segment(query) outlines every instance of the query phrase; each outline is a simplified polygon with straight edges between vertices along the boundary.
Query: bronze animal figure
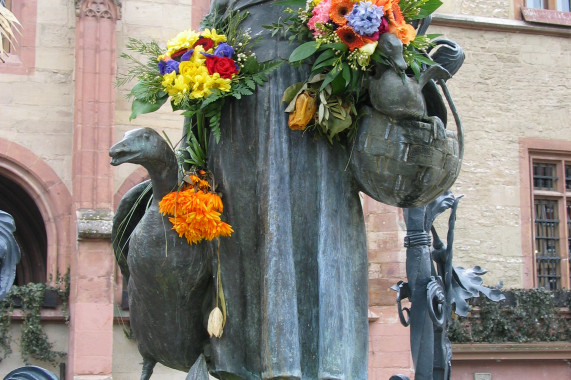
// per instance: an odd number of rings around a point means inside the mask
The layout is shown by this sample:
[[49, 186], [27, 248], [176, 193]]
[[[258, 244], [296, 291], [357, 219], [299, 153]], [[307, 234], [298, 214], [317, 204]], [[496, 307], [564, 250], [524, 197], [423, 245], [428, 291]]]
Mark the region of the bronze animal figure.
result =
[[[209, 256], [204, 245], [191, 246], [174, 231], [168, 217], [160, 214], [158, 204], [164, 195], [177, 189], [178, 169], [175, 154], [163, 138], [153, 129], [143, 128], [127, 132], [122, 140], [110, 148], [111, 164], [115, 166], [125, 163], [141, 164], [148, 172], [152, 186], [152, 197], [148, 204], [141, 195], [145, 184], [137, 186], [123, 198], [114, 220], [113, 236], [114, 246], [127, 256], [126, 265], [120, 261], [123, 273], [129, 276], [128, 287], [131, 328], [144, 361], [141, 380], [149, 379], [157, 362], [174, 369], [188, 371], [199, 356], [208, 337], [204, 322], [203, 305], [210, 299], [208, 295], [211, 284], [211, 270]], [[138, 199], [138, 212], [136, 205]]]

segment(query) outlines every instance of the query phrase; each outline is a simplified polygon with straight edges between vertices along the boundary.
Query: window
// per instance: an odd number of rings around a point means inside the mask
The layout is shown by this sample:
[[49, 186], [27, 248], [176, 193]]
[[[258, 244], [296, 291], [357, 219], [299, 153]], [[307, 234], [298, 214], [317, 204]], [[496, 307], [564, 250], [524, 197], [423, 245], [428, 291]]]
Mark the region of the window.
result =
[[561, 157], [556, 157], [546, 154], [535, 154], [531, 153], [532, 176], [533, 232], [535, 263], [535, 283], [537, 287], [542, 287], [549, 290], [556, 290], [564, 288], [570, 289], [570, 279], [569, 260], [571, 249], [571, 154]]
[[557, 10], [555, 11], [570, 12], [570, 0], [526, 0], [525, 5], [526, 8], [538, 9]]
[[[21, 33], [15, 32], [15, 44], [9, 48], [9, 52], [8, 56], [3, 58], [6, 62], [0, 64], [0, 73], [27, 75], [33, 74], [35, 63], [35, 44], [36, 32], [37, 0], [4, 0], [7, 6], [20, 22], [21, 26], [19, 29]], [[7, 48], [7, 42], [2, 40], [3, 47]]]
[[570, 10], [571, 6], [571, 0], [514, 0], [515, 9], [515, 18], [518, 19], [533, 23], [539, 23], [555, 25], [564, 25], [571, 26], [571, 14]]
[[[11, 46], [7, 38], [1, 35], [0, 36], [0, 40], [2, 43], [3, 51], [6, 53], [10, 53], [11, 49]], [[11, 4], [12, 0], [4, 0], [5, 4], [5, 7], [9, 10], [11, 10], [12, 9]], [[0, 7], [2, 1], [0, 0]], [[17, 32], [14, 33], [17, 34]]]

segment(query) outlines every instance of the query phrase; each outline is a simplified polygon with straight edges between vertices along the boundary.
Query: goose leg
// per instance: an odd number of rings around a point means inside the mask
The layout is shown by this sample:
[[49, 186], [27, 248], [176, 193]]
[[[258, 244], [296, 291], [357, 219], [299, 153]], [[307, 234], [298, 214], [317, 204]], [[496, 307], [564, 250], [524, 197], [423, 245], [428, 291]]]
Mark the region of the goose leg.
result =
[[145, 358], [143, 358], [143, 365], [142, 372], [140, 380], [149, 380], [153, 372], [153, 369], [157, 362], [151, 359]]

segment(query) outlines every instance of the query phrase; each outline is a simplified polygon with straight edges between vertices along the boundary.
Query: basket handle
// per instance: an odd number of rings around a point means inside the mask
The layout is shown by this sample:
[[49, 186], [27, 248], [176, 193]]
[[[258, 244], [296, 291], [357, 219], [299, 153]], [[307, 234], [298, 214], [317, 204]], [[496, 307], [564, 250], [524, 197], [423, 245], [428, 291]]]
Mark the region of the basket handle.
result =
[[458, 113], [451, 96], [449, 92], [445, 82], [442, 78], [436, 81], [441, 87], [445, 97], [451, 110], [452, 111], [457, 128], [458, 139], [459, 145], [459, 157], [462, 161], [464, 150], [464, 133], [461, 121]]

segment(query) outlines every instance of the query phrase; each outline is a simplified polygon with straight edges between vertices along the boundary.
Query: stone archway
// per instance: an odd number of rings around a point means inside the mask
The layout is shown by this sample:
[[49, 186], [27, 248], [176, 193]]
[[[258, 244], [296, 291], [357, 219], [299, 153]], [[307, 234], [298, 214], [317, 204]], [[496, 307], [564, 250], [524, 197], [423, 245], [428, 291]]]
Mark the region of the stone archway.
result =
[[[50, 166], [32, 152], [19, 144], [0, 138], [0, 175], [6, 179], [3, 184], [5, 191], [14, 191], [21, 188], [27, 193], [21, 197], [21, 201], [33, 201], [37, 207], [35, 213], [30, 210], [32, 217], [40, 215], [45, 227], [46, 275], [66, 272], [70, 265], [70, 257], [74, 247], [75, 227], [75, 219], [72, 213], [72, 199], [69, 191], [63, 182]], [[35, 227], [34, 231], [39, 231], [42, 227]]]

